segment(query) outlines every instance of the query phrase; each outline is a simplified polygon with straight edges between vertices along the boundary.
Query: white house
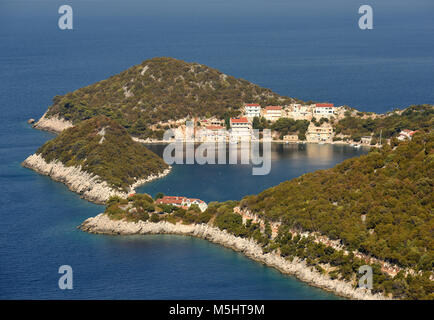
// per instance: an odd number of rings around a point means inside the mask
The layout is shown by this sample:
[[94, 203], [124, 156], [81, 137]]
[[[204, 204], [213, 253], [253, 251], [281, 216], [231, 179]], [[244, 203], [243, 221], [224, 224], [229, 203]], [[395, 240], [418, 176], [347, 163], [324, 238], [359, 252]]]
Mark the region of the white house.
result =
[[201, 128], [196, 134], [200, 141], [222, 141], [226, 140], [227, 132], [223, 126], [219, 125], [208, 125], [206, 126]]
[[258, 104], [245, 104], [244, 109], [244, 113], [247, 118], [252, 119], [255, 117], [260, 117], [261, 109], [260, 105]]
[[418, 131], [407, 130], [409, 129], [405, 129], [401, 131], [398, 137], [398, 140], [402, 141], [405, 140], [411, 140], [413, 135]]
[[162, 204], [171, 205], [184, 208], [184, 209], [188, 209], [191, 205], [195, 204], [198, 205], [199, 209], [203, 212], [208, 208], [207, 204], [203, 201], [199, 199], [182, 197], [176, 196], [164, 196], [163, 198], [157, 199], [155, 203], [158, 205], [158, 204]]
[[335, 114], [335, 109], [334, 104], [328, 103], [319, 103], [317, 104], [316, 104], [313, 110], [313, 116], [318, 119], [323, 118], [321, 117], [328, 118], [329, 118]]
[[264, 115], [263, 113], [264, 118], [273, 122], [276, 121], [282, 117], [282, 107], [280, 106], [267, 106], [264, 111]]
[[246, 117], [242, 117], [238, 118], [231, 118], [230, 120], [231, 132], [231, 139], [234, 140], [243, 140], [250, 139], [251, 137], [251, 131], [252, 127], [250, 122], [249, 121]]

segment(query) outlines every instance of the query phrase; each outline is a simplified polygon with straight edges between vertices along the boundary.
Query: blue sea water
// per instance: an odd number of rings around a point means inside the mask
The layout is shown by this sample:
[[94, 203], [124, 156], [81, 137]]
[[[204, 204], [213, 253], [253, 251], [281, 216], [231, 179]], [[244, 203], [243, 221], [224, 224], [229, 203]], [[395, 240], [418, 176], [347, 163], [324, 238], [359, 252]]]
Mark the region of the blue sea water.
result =
[[[29, 117], [37, 118], [43, 114], [56, 94], [62, 94], [108, 77], [144, 60], [157, 56], [170, 56], [211, 66], [237, 77], [241, 77], [285, 95], [352, 106], [365, 111], [383, 112], [415, 103], [434, 103], [434, 63], [434, 2], [421, 0], [411, 4], [402, 0], [371, 1], [374, 9], [374, 30], [362, 31], [357, 28], [359, 1], [287, 1], [245, 0], [235, 1], [185, 0], [69, 1], [74, 10], [74, 31], [60, 31], [57, 27], [58, 9], [65, 1], [19, 1], [1, 0], [0, 5], [0, 182], [2, 193], [0, 199], [0, 299], [105, 298], [128, 299], [210, 298], [281, 299], [334, 299], [334, 295], [309, 286], [250, 260], [239, 254], [202, 240], [177, 236], [113, 237], [87, 234], [75, 229], [83, 220], [102, 211], [103, 207], [84, 201], [61, 184], [21, 167], [20, 163], [54, 135], [32, 129], [25, 123]], [[311, 145], [302, 146], [274, 145], [271, 174], [262, 177], [252, 176], [249, 166], [176, 166], [168, 177], [140, 188], [139, 192], [175, 194], [199, 197], [206, 201], [238, 199], [307, 172], [332, 166], [346, 158], [366, 152], [343, 146]], [[70, 264], [74, 271], [74, 289], [63, 291], [58, 288], [58, 266]], [[150, 146], [157, 152], [161, 152], [161, 146]]]

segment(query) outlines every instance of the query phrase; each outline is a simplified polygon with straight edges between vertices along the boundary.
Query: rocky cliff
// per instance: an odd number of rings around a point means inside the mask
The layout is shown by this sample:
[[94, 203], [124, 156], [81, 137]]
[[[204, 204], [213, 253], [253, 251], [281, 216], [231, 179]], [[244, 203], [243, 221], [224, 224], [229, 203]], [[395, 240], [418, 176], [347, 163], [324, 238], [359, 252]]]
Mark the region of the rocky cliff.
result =
[[118, 196], [125, 199], [130, 193], [135, 193], [134, 189], [143, 184], [165, 176], [170, 172], [170, 167], [161, 173], [156, 175], [151, 175], [144, 179], [139, 179], [129, 187], [130, 192], [122, 192], [111, 187], [97, 175], [93, 175], [87, 172], [83, 171], [81, 167], [71, 166], [66, 166], [58, 160], [46, 162], [42, 156], [37, 154], [33, 154], [26, 159], [22, 165], [44, 175], [50, 176], [53, 180], [64, 183], [70, 190], [79, 194], [85, 199], [92, 202], [104, 204], [111, 196]]
[[254, 260], [275, 268], [285, 274], [294, 275], [299, 279], [313, 285], [335, 293], [342, 296], [354, 299], [367, 300], [387, 299], [383, 296], [378, 294], [372, 294], [364, 289], [358, 288], [355, 289], [351, 283], [339, 280], [333, 280], [328, 277], [321, 274], [314, 269], [307, 266], [305, 262], [296, 258], [291, 261], [287, 260], [276, 253], [263, 253], [262, 248], [255, 241], [235, 236], [219, 229], [205, 224], [194, 224], [190, 225], [174, 224], [167, 222], [162, 222], [154, 223], [141, 221], [137, 222], [128, 222], [124, 220], [111, 220], [106, 214], [100, 214], [97, 216], [86, 220], [78, 227], [82, 230], [90, 233], [120, 235], [143, 234], [174, 234], [198, 237], [229, 248], [242, 253]]

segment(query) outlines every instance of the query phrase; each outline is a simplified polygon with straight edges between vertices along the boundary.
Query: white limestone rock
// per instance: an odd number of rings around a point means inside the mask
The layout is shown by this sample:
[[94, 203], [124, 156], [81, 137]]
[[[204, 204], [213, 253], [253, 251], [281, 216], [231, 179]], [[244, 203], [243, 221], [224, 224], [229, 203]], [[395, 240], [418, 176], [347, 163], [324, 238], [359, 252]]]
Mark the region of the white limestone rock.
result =
[[104, 203], [112, 196], [118, 196], [122, 198], [127, 198], [128, 194], [135, 193], [134, 189], [145, 183], [165, 176], [170, 172], [170, 167], [157, 175], [151, 175], [144, 179], [138, 179], [134, 184], [130, 186], [128, 193], [110, 187], [107, 182], [102, 180], [98, 175], [94, 175], [82, 170], [81, 165], [80, 167], [72, 166], [66, 166], [58, 160], [47, 163], [41, 155], [33, 154], [26, 159], [23, 163], [23, 166], [31, 169], [41, 174], [49, 176], [54, 180], [64, 183], [70, 190], [79, 194], [85, 199], [97, 203]]
[[53, 116], [49, 118], [46, 116], [47, 112], [34, 124], [34, 128], [35, 128], [56, 133], [59, 133], [68, 128], [73, 126], [72, 122], [66, 120], [62, 118], [58, 115]]
[[314, 269], [307, 266], [305, 262], [296, 258], [292, 261], [287, 260], [275, 252], [269, 253], [263, 253], [261, 246], [251, 239], [240, 238], [219, 229], [206, 224], [194, 225], [173, 224], [168, 222], [160, 222], [156, 223], [140, 221], [138, 222], [130, 222], [123, 220], [111, 220], [106, 214], [100, 214], [84, 221], [79, 227], [81, 230], [92, 233], [105, 234], [125, 235], [138, 234], [174, 234], [192, 236], [205, 239], [243, 253], [250, 258], [254, 260], [275, 268], [285, 274], [290, 274], [310, 284], [349, 298], [364, 300], [382, 300], [388, 298], [379, 294], [372, 294], [367, 290], [359, 288], [354, 288], [351, 283], [337, 279], [333, 280], [326, 275], [321, 274]]

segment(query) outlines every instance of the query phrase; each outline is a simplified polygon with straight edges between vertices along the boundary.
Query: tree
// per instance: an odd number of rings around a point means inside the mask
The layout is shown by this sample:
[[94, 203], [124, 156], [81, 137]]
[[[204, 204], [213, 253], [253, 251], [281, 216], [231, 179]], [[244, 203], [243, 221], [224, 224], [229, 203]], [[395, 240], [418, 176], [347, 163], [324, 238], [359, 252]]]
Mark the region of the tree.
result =
[[256, 115], [253, 119], [252, 124], [252, 128], [255, 129], [260, 129], [260, 121], [259, 117], [256, 117]]
[[150, 221], [154, 223], [156, 223], [160, 221], [160, 219], [157, 213], [153, 213], [151, 216]]
[[155, 200], [163, 198], [165, 196], [164, 193], [160, 192], [159, 192], [155, 195], [154, 200]]

